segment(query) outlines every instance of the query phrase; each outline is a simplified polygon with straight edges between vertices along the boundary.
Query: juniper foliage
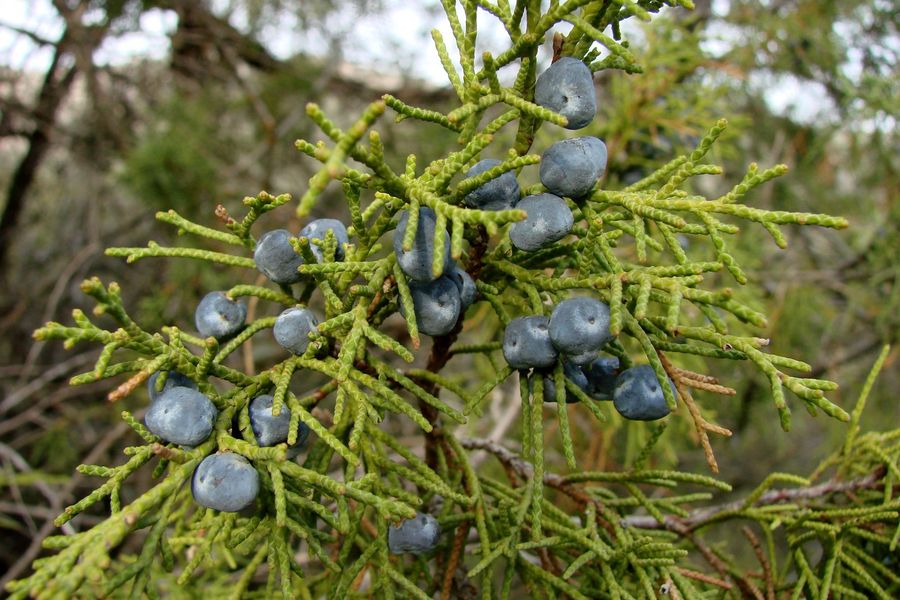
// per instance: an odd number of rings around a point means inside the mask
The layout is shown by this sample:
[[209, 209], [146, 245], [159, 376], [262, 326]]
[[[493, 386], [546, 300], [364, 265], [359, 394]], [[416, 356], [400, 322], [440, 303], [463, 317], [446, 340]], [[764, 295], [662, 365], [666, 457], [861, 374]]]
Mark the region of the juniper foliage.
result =
[[[576, 221], [571, 235], [549, 248], [527, 254], [512, 249], [507, 230], [525, 215], [518, 209], [487, 211], [464, 207], [466, 194], [499, 174], [537, 168], [541, 156], [530, 152], [538, 128], [565, 125], [565, 118], [533, 102], [538, 49], [561, 21], [575, 27], [556, 42], [556, 53], [585, 61], [593, 72], [612, 69], [639, 74], [641, 66], [619, 30], [628, 18], [647, 20], [665, 5], [690, 7], [690, 0], [571, 0], [564, 2], [515, 1], [442, 0], [458, 54], [434, 30], [432, 38], [460, 105], [445, 114], [388, 96], [372, 103], [352, 126], [343, 131], [313, 103], [306, 110], [325, 136], [320, 142], [297, 141], [297, 149], [322, 164], [294, 209], [306, 218], [329, 185], [340, 186], [352, 218], [341, 262], [333, 233], [321, 240], [291, 239], [302, 259], [300, 289], [238, 283], [226, 292], [232, 299], [251, 296], [283, 308], [306, 305], [320, 293], [325, 313], [306, 350], [252, 374], [227, 360], [254, 337], [274, 327], [274, 317], [256, 318], [230, 340], [200, 339], [174, 326], [148, 332], [129, 316], [117, 285], [90, 278], [81, 288], [96, 300], [95, 316], [110, 316], [119, 326], [108, 330], [78, 310], [71, 325], [49, 323], [35, 333], [36, 338], [100, 344], [104, 348], [93, 370], [72, 378], [75, 386], [113, 377], [123, 380], [110, 399], [126, 397], [157, 371], [177, 371], [194, 380], [220, 411], [211, 437], [193, 449], [164, 444], [127, 411], [121, 415], [138, 437], [120, 466], [81, 465], [79, 471], [105, 480], [95, 491], [65, 510], [55, 523], [61, 525], [97, 503], [109, 502], [109, 518], [78, 533], [47, 538], [45, 546], [57, 552], [35, 561], [32, 575], [7, 586], [12, 598], [120, 597], [343, 598], [522, 597], [620, 598], [775, 597], [897, 597], [896, 563], [900, 437], [856, 431], [866, 392], [851, 415], [825, 397], [837, 384], [804, 376], [809, 364], [766, 351], [768, 341], [744, 332], [766, 324], [766, 316], [737, 300], [729, 288], [711, 288], [704, 275], [724, 271], [740, 286], [748, 279], [729, 250], [728, 238], [743, 232], [734, 222], [759, 226], [784, 248], [784, 224], [845, 228], [843, 217], [756, 209], [743, 201], [753, 189], [786, 172], [786, 166], [749, 167], [742, 181], [721, 197], [705, 198], [688, 191], [691, 178], [722, 172], [704, 160], [727, 124], [715, 123], [694, 149], [621, 190], [596, 186], [585, 198], [568, 202]], [[555, 414], [544, 416], [544, 378], [519, 376], [522, 420], [520, 445], [457, 436], [455, 427], [482, 418], [486, 398], [515, 373], [499, 359], [503, 327], [516, 315], [545, 314], [574, 291], [586, 291], [610, 305], [610, 330], [619, 337], [605, 347], [626, 367], [644, 362], [651, 365], [675, 414], [650, 428], [646, 443], [627, 471], [590, 472], [578, 468], [565, 396], [600, 430], [616, 417], [565, 378], [561, 361], [552, 375], [556, 392]], [[767, 378], [781, 427], [791, 428], [787, 390], [808, 410], [851, 423], [847, 443], [808, 478], [775, 473], [743, 500], [697, 508], [731, 486], [708, 475], [651, 468], [653, 450], [671, 419], [690, 419], [714, 473], [718, 469], [707, 434], [731, 434], [707, 420], [692, 394], [695, 389], [727, 395], [733, 390], [706, 375], [677, 367], [678, 354], [753, 363]], [[463, 323], [433, 340], [425, 369], [408, 367], [421, 345], [409, 285], [388, 240], [401, 210], [415, 216], [425, 205], [435, 211], [433, 271], [437, 277], [445, 265], [444, 244], [475, 281], [482, 306], [476, 342], [458, 342]], [[234, 267], [236, 283], [255, 278], [253, 225], [261, 215], [293, 203], [290, 195], [262, 192], [243, 201], [247, 211], [236, 219], [220, 212], [225, 228], [210, 228], [169, 211], [156, 216], [196, 240], [198, 246], [111, 248], [106, 253], [132, 262], [149, 257], [182, 257]], [[262, 490], [255, 510], [235, 514], [197, 507], [187, 485], [197, 465], [216, 450], [243, 455], [259, 473]], [[425, 166], [410, 154], [402, 171], [393, 169], [374, 124], [390, 109], [398, 120], [411, 119], [458, 133], [458, 149]], [[445, 534], [434, 555], [390, 557], [387, 544], [388, 527], [425, 509], [436, 516]], [[744, 532], [762, 570], [758, 577], [703, 543], [701, 532], [738, 519], [757, 524]], [[288, 443], [261, 448], [250, 427], [248, 405], [259, 394], [272, 394], [272, 414], [291, 409]], [[496, 16], [509, 35], [509, 47], [499, 55], [477, 54], [476, 11]], [[443, 372], [455, 356], [482, 355], [495, 367], [486, 379], [465, 386]], [[408, 419], [420, 428], [425, 440], [424, 458], [382, 429], [384, 419]], [[471, 178], [462, 177], [505, 132], [514, 128], [514, 141], [500, 164]], [[121, 486], [134, 472], [152, 466], [156, 484], [126, 505]], [[378, 329], [402, 307], [409, 336], [408, 346]], [[313, 370], [327, 382], [301, 397], [291, 390], [292, 379]], [[710, 245], [715, 260], [692, 260], [675, 235]], [[305, 425], [316, 440], [295, 462], [287, 454]], [[471, 452], [486, 449], [504, 469], [474, 468]], [[544, 465], [547, 450], [562, 451], [568, 473], [554, 473]], [[501, 85], [498, 70], [509, 65], [518, 69], [513, 86]], [[410, 218], [402, 245], [411, 248], [418, 222]], [[119, 551], [133, 537], [142, 540], [140, 553]], [[544, 432], [553, 418], [559, 435], [550, 441]], [[522, 194], [546, 192], [539, 183]]]

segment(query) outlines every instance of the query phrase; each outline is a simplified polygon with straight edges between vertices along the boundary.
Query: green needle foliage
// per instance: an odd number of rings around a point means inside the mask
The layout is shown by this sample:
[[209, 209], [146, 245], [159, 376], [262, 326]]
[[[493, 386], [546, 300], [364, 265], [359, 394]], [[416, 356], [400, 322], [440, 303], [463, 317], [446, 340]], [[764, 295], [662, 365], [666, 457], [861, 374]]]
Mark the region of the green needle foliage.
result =
[[[207, 228], [168, 210], [156, 216], [197, 240], [198, 247], [109, 248], [107, 254], [133, 261], [150, 257], [184, 257], [241, 268], [228, 295], [289, 307], [304, 304], [321, 292], [325, 314], [307, 351], [250, 374], [225, 360], [275, 323], [272, 317], [257, 318], [226, 343], [196, 337], [173, 326], [149, 333], [129, 316], [117, 285], [90, 279], [81, 288], [96, 300], [95, 316], [109, 315], [119, 327], [107, 330], [78, 310], [73, 325], [49, 323], [35, 333], [36, 338], [100, 344], [104, 348], [94, 369], [72, 379], [74, 385], [122, 377], [111, 399], [126, 397], [156, 371], [175, 370], [195, 380], [220, 411], [212, 436], [194, 449], [163, 443], [127, 411], [122, 415], [139, 440], [119, 467], [83, 465], [78, 470], [105, 482], [57, 518], [60, 526], [95, 504], [108, 502], [110, 516], [90, 529], [45, 541], [55, 553], [35, 561], [32, 575], [7, 586], [11, 597], [417, 598], [452, 597], [689, 598], [712, 597], [897, 597], [896, 559], [900, 437], [856, 431], [865, 393], [852, 416], [825, 397], [838, 384], [802, 376], [809, 364], [770, 353], [753, 329], [765, 326], [767, 316], [736, 300], [730, 288], [711, 287], [707, 275], [724, 271], [740, 286], [749, 280], [729, 250], [729, 240], [754, 223], [784, 247], [783, 225], [848, 226], [843, 217], [756, 209], [744, 203], [753, 189], [785, 173], [787, 167], [750, 165], [742, 181], [722, 197], [706, 198], [688, 191], [691, 178], [722, 172], [704, 160], [727, 125], [717, 121], [694, 149], [620, 191], [597, 185], [587, 197], [569, 203], [576, 221], [572, 234], [549, 249], [527, 254], [512, 248], [505, 231], [525, 216], [521, 210], [481, 211], [460, 204], [466, 193], [502, 173], [533, 169], [541, 156], [529, 153], [538, 127], [564, 125], [566, 118], [532, 102], [538, 49], [561, 21], [575, 26], [557, 48], [598, 70], [642, 71], [638, 59], [619, 34], [620, 23], [632, 17], [646, 20], [665, 5], [691, 7], [690, 0], [573, 0], [551, 3], [544, 13], [538, 0], [443, 2], [459, 55], [453, 56], [437, 30], [432, 38], [460, 104], [445, 114], [388, 96], [373, 103], [344, 131], [312, 103], [306, 109], [325, 139], [295, 143], [299, 151], [322, 163], [294, 210], [307, 217], [328, 186], [340, 186], [352, 219], [343, 262], [334, 260], [337, 241], [296, 238], [291, 243], [304, 260], [302, 290], [255, 285], [252, 227], [260, 216], [292, 202], [291, 196], [262, 193], [245, 199], [246, 213], [238, 219], [221, 213], [224, 229]], [[515, 315], [544, 314], [574, 291], [587, 291], [609, 304], [615, 341], [606, 347], [626, 364], [649, 362], [670, 404], [695, 427], [713, 471], [718, 470], [706, 434], [731, 432], [707, 421], [690, 391], [731, 392], [711, 377], [676, 367], [678, 354], [753, 363], [767, 379], [782, 428], [792, 424], [787, 390], [809, 411], [852, 422], [847, 444], [808, 479], [775, 473], [745, 499], [697, 508], [731, 487], [710, 476], [647, 466], [668, 421], [651, 427], [628, 470], [595, 472], [578, 469], [564, 395], [571, 392], [598, 430], [608, 426], [609, 411], [555, 371], [558, 410], [544, 412], [542, 377], [530, 388], [521, 373], [521, 450], [490, 440], [456, 437], [453, 426], [480, 418], [486, 398], [515, 372], [499, 358], [501, 330]], [[423, 205], [436, 212], [434, 271], [441, 273], [445, 235], [450, 237], [450, 253], [475, 279], [484, 308], [475, 340], [456, 342], [462, 326], [434, 339], [425, 368], [409, 366], [422, 342], [406, 277], [387, 244], [400, 210], [411, 211], [404, 246], [413, 242]], [[197, 507], [187, 485], [198, 462], [218, 450], [245, 456], [259, 472], [262, 491], [253, 510], [229, 514]], [[401, 172], [391, 168], [375, 124], [389, 109], [395, 116], [457, 133], [458, 149], [424, 166], [411, 154]], [[262, 392], [274, 395], [273, 410], [291, 409], [290, 445], [304, 423], [316, 440], [298, 460], [288, 458], [287, 444], [259, 448], [249, 424], [248, 403]], [[434, 554], [417, 557], [388, 555], [387, 528], [419, 511], [435, 514], [445, 535]], [[738, 519], [757, 525], [745, 531], [763, 575], [754, 574], [702, 540], [706, 530]], [[509, 48], [497, 55], [477, 55], [476, 13], [480, 8], [499, 19], [509, 36]], [[445, 373], [454, 357], [479, 354], [495, 366], [490, 375], [463, 384]], [[410, 420], [425, 436], [424, 458], [383, 430], [384, 419]], [[512, 139], [502, 164], [467, 180], [461, 175], [501, 139]], [[555, 474], [546, 461], [548, 421], [555, 419], [568, 474]], [[121, 497], [122, 483], [139, 469], [153, 469], [154, 485], [126, 504]], [[678, 234], [708, 241], [712, 259], [692, 260], [680, 246]], [[410, 346], [379, 329], [403, 306]], [[290, 385], [303, 372], [316, 372], [325, 383], [301, 398]], [[499, 463], [476, 469], [469, 453], [486, 449]], [[519, 69], [510, 88], [501, 84], [497, 71], [507, 65]], [[203, 248], [204, 239], [232, 247], [228, 253]], [[317, 263], [310, 244], [321, 244], [324, 260]], [[677, 400], [665, 380], [675, 381]]]

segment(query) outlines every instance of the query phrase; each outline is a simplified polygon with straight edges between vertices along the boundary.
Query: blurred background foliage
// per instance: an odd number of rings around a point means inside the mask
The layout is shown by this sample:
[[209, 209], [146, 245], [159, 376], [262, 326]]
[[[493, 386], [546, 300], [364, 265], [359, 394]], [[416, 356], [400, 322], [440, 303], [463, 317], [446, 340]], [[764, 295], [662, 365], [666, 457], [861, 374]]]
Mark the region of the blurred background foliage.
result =
[[[72, 308], [90, 308], [77, 285], [89, 274], [121, 282], [128, 306], [148, 329], [174, 323], [189, 328], [194, 305], [205, 290], [223, 288], [229, 280], [225, 270], [199, 270], [188, 261], [161, 261], [130, 267], [101, 253], [106, 246], [177, 243], [170, 228], [153, 220], [155, 211], [173, 208], [190, 219], [214, 225], [216, 204], [236, 212], [242, 197], [262, 189], [301, 196], [314, 165], [294, 150], [292, 140], [309, 135], [304, 105], [312, 100], [349, 122], [365, 104], [387, 91], [419, 107], [449, 102], [452, 91], [390, 69], [410, 57], [373, 57], [385, 66], [380, 73], [354, 67], [340, 58], [355, 15], [387, 14], [396, 6], [386, 0], [239, 0], [185, 3], [174, 0], [53, 1], [49, 12], [61, 28], [56, 38], [0, 22], [6, 33], [52, 57], [44, 72], [13, 68], [10, 55], [0, 59], [0, 129], [0, 479], [3, 581], [24, 573], [61, 508], [90, 488], [72, 469], [80, 462], [112, 464], [130, 436], [118, 416], [122, 407], [139, 413], [146, 400], [138, 394], [114, 408], [105, 401], [109, 381], [70, 389], [66, 380], [94, 364], [95, 348], [64, 349], [31, 341], [31, 331], [50, 319], [66, 322]], [[848, 231], [793, 229], [788, 251], [778, 250], [761, 228], [736, 237], [735, 255], [759, 286], [734, 292], [768, 314], [772, 351], [810, 361], [815, 375], [841, 382], [833, 399], [849, 407], [882, 344], [896, 342], [900, 324], [900, 203], [898, 199], [898, 12], [891, 0], [733, 0], [697, 3], [696, 13], [674, 11], [629, 36], [645, 74], [605, 73], [597, 78], [601, 114], [585, 133], [604, 138], [611, 152], [606, 186], [616, 189], [689, 149], [716, 118], [728, 117], [732, 125], [711, 159], [726, 166], [726, 178], [700, 178], [706, 194], [724, 191], [739, 181], [748, 162], [789, 164], [791, 172], [755, 193], [749, 203], [763, 208], [840, 214], [853, 223]], [[739, 391], [733, 399], [699, 397], [715, 419], [736, 432], [733, 438], [713, 442], [724, 478], [739, 490], [755, 486], [771, 471], [807, 472], [845, 436], [844, 424], [800, 415], [789, 434], [778, 429], [766, 382], [747, 365], [686, 363], [685, 367], [709, 372]], [[628, 464], [648, 429], [614, 420], [607, 430], [575, 430], [582, 469], [616, 469]], [[95, 60], [105, 40], [140, 31], [153, 11], [174, 17], [164, 60], [138, 56], [119, 63]], [[442, 129], [383, 121], [379, 127], [388, 152], [399, 164], [410, 151], [430, 160], [454, 142]], [[862, 429], [896, 428], [899, 375], [896, 349], [871, 394]], [[668, 428], [658, 464], [702, 471], [706, 466], [686, 419]], [[319, 45], [310, 52], [280, 58], [270, 49], [275, 36], [312, 34]], [[473, 427], [473, 433], [495, 432], [516, 399], [511, 388]], [[266, 216], [264, 226], [300, 229], [290, 210]], [[344, 217], [342, 203], [325, 201], [316, 216]], [[407, 54], [434, 52], [425, 38], [408, 40]], [[67, 526], [90, 525], [89, 512]], [[689, 256], [710, 251], [700, 246], [687, 248]], [[550, 142], [538, 135], [538, 152]]]

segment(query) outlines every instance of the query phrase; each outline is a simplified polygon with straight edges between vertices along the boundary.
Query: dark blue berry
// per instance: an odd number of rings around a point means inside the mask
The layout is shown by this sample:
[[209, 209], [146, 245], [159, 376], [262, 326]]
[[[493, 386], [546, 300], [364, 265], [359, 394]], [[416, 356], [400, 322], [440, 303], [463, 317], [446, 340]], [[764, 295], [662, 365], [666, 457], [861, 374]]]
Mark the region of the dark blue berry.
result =
[[453, 329], [459, 319], [461, 308], [459, 289], [450, 277], [444, 276], [432, 282], [411, 282], [410, 287], [418, 329], [422, 333], [433, 336], [446, 335]]
[[[520, 200], [520, 187], [513, 171], [508, 171], [500, 176], [487, 182], [467, 194], [465, 198], [466, 204], [470, 207], [483, 210], [503, 210], [510, 209]], [[493, 159], [483, 159], [466, 172], [465, 178], [470, 178], [481, 174], [494, 167], [500, 165], [501, 161]]]
[[[646, 421], [661, 419], [670, 413], [670, 408], [666, 402], [658, 379], [651, 366], [646, 364], [630, 368], [624, 371], [618, 376], [613, 395], [613, 401], [616, 409], [625, 419]], [[677, 399], [677, 394], [673, 383], [669, 379], [668, 383]]]
[[461, 306], [460, 310], [461, 314], [474, 302], [477, 296], [477, 289], [474, 280], [465, 270], [454, 264], [448, 275], [456, 285], [459, 291]]
[[610, 313], [608, 305], [591, 297], [577, 297], [562, 301], [554, 309], [549, 320], [549, 334], [553, 344], [560, 352], [566, 354], [575, 364], [583, 365], [593, 360], [604, 344], [614, 339], [609, 330]]
[[620, 371], [620, 363], [618, 358], [614, 357], [599, 357], [588, 365], [583, 367], [583, 371], [587, 378], [588, 383], [587, 394], [592, 398], [598, 400], [611, 400], [613, 396], [616, 381]]
[[[588, 380], [581, 368], [575, 364], [566, 360], [563, 364], [564, 377], [573, 383], [581, 390], [587, 392], [588, 388]], [[555, 383], [554, 373], [551, 371], [539, 373], [543, 378], [543, 402], [556, 402], [557, 391]], [[576, 403], [580, 401], [579, 397], [566, 391], [565, 399], [567, 403]], [[536, 372], [529, 381], [529, 390], [533, 390], [533, 378], [539, 374]]]

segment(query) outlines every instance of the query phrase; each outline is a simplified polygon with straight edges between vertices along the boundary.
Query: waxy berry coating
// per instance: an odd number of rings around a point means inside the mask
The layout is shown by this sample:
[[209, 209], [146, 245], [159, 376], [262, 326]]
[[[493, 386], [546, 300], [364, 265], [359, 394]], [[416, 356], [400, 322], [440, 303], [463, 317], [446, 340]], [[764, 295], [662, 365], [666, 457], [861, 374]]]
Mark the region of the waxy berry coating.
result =
[[618, 358], [614, 357], [599, 357], [588, 365], [582, 368], [588, 382], [587, 394], [592, 398], [596, 400], [611, 400], [620, 370], [620, 363]]
[[[514, 172], [509, 171], [491, 180], [468, 193], [465, 198], [465, 202], [469, 207], [484, 210], [504, 210], [511, 209], [519, 200], [521, 194], [519, 185]], [[466, 172], [465, 178], [471, 178], [501, 164], [501, 161], [493, 159], [483, 159]]]
[[421, 333], [433, 336], [446, 335], [453, 329], [459, 319], [461, 308], [459, 289], [450, 277], [444, 276], [432, 282], [410, 282], [410, 289], [418, 328]]
[[573, 214], [564, 200], [556, 195], [544, 193], [523, 198], [515, 208], [526, 211], [526, 218], [513, 224], [509, 232], [510, 241], [516, 248], [526, 251], [533, 251], [544, 248], [565, 237], [572, 229], [574, 222]]
[[296, 355], [302, 355], [306, 350], [310, 342], [309, 333], [316, 331], [318, 321], [314, 313], [306, 308], [295, 307], [284, 310], [277, 318], [273, 330], [273, 334], [278, 344]]
[[550, 340], [548, 322], [548, 318], [544, 316], [529, 316], [514, 319], [510, 321], [505, 330], [502, 348], [504, 356], [510, 367], [517, 369], [540, 368], [548, 368], [555, 364], [558, 354]]
[[259, 491], [259, 474], [245, 457], [229, 452], [207, 456], [195, 469], [191, 484], [191, 491], [195, 501], [202, 506], [224, 512], [240, 512], [254, 503]]
[[331, 230], [337, 243], [334, 257], [336, 261], [340, 261], [344, 259], [344, 244], [349, 243], [349, 237], [345, 226], [340, 220], [324, 218], [314, 220], [310, 222], [300, 230], [298, 237], [305, 237], [309, 239], [310, 243], [310, 249], [315, 256], [318, 262], [322, 263], [324, 254], [322, 246], [312, 240], [325, 240], [327, 232]]
[[199, 303], [195, 312], [195, 326], [202, 337], [213, 337], [219, 340], [232, 336], [242, 329], [247, 315], [247, 307], [241, 302], [229, 299], [223, 291], [209, 292]]
[[267, 394], [256, 397], [252, 400], [248, 408], [250, 423], [259, 446], [271, 446], [287, 441], [289, 432], [291, 415], [290, 409], [283, 403], [278, 416], [274, 415], [272, 409], [274, 399], [272, 395]]
[[542, 156], [540, 170], [540, 180], [551, 193], [572, 198], [578, 198], [590, 193], [598, 178], [605, 172], [607, 161], [607, 149], [603, 141], [595, 137], [584, 137], [562, 140], [553, 144]]
[[174, 387], [185, 387], [193, 389], [198, 389], [196, 382], [179, 372], [171, 370], [167, 372], [165, 381], [161, 390], [157, 391], [156, 385], [161, 373], [159, 371], [154, 373], [148, 378], [147, 385], [148, 392], [151, 402], [155, 401], [162, 393]]
[[591, 122], [596, 114], [597, 108], [596, 93], [591, 72], [585, 63], [572, 57], [562, 57], [554, 63], [538, 77], [535, 86], [534, 100], [537, 104], [565, 116], [568, 121], [566, 128], [572, 130], [583, 128]]
[[592, 361], [603, 345], [614, 338], [609, 331], [610, 315], [608, 305], [591, 297], [576, 297], [562, 301], [554, 309], [549, 320], [549, 334], [553, 344], [560, 352], [566, 354], [575, 364], [585, 364]]
[[[613, 402], [616, 409], [625, 419], [646, 421], [661, 419], [670, 413], [670, 409], [666, 401], [658, 379], [651, 366], [646, 364], [630, 368], [624, 371], [618, 376], [613, 395]], [[677, 394], [673, 383], [669, 379], [668, 383], [677, 399]]]
[[[412, 248], [408, 252], [403, 250], [403, 240], [409, 218], [408, 211], [402, 211], [393, 238], [393, 248], [396, 254], [398, 263], [402, 271], [410, 278], [416, 281], [428, 282], [437, 279], [432, 272], [432, 266], [434, 254], [434, 237], [436, 222], [436, 215], [432, 209], [427, 207], [420, 207], [419, 212], [419, 218]], [[444, 261], [442, 273], [448, 270], [450, 263], [450, 235], [444, 235]]]
[[388, 549], [393, 554], [400, 554], [404, 553], [419, 554], [429, 552], [437, 546], [441, 532], [440, 525], [432, 515], [419, 513], [412, 519], [405, 520], [398, 525], [391, 525], [388, 531]]
[[162, 393], [150, 406], [145, 416], [145, 424], [148, 430], [168, 442], [188, 446], [196, 446], [208, 438], [212, 430], [219, 412], [208, 397], [196, 390], [186, 387], [172, 387]]
[[291, 233], [284, 229], [276, 229], [266, 233], [257, 241], [254, 253], [254, 259], [257, 269], [273, 282], [280, 284], [289, 284], [299, 282], [302, 276], [297, 269], [304, 263], [302, 257], [296, 253], [290, 242]]

